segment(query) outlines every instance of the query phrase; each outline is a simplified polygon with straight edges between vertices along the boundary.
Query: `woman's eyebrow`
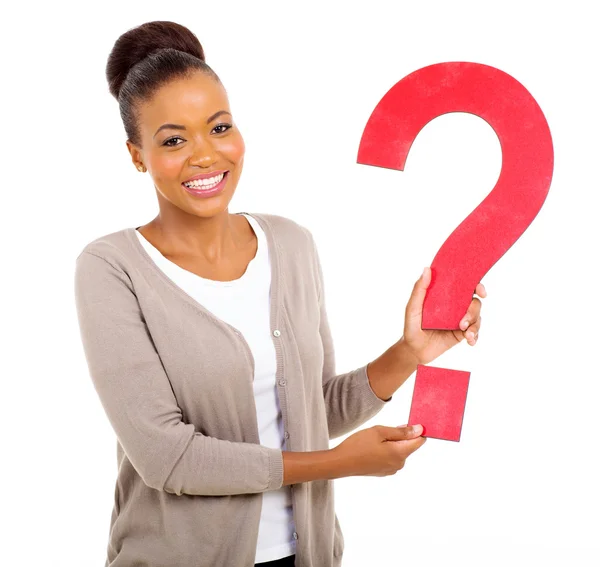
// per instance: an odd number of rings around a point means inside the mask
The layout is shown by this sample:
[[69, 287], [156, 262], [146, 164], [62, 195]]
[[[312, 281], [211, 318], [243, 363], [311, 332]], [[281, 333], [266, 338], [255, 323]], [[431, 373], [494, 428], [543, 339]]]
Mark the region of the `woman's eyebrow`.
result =
[[[155, 133], [153, 139], [161, 130], [169, 128], [169, 129], [186, 130], [185, 126], [183, 125], [174, 124], [170, 123], [166, 123], [159, 127]], [[220, 110], [208, 118], [206, 122], [208, 124], [223, 114], [228, 114], [231, 116], [230, 112], [224, 110]]]

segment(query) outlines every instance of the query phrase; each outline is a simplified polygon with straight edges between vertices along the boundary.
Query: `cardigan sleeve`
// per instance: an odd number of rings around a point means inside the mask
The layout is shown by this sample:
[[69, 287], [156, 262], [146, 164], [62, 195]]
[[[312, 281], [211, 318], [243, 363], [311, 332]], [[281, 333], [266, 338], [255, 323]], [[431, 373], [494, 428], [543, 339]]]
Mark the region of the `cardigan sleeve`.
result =
[[329, 439], [334, 439], [355, 429], [377, 414], [392, 398], [383, 401], [376, 395], [371, 387], [367, 373], [367, 364], [347, 373], [336, 374], [335, 351], [326, 309], [324, 283], [322, 266], [316, 244], [312, 235], [309, 232], [312, 243], [313, 256], [318, 289], [320, 316], [320, 333], [322, 341], [324, 354], [324, 360], [322, 381], [329, 432]]
[[148, 330], [129, 276], [104, 258], [84, 250], [77, 258], [74, 282], [76, 308], [82, 343], [90, 375], [105, 412], [123, 450], [146, 485], [157, 490], [179, 495], [227, 495], [263, 492], [280, 488], [283, 483], [283, 456], [281, 450], [250, 443], [233, 442], [203, 435], [195, 430], [195, 425], [184, 422], [169, 380]]

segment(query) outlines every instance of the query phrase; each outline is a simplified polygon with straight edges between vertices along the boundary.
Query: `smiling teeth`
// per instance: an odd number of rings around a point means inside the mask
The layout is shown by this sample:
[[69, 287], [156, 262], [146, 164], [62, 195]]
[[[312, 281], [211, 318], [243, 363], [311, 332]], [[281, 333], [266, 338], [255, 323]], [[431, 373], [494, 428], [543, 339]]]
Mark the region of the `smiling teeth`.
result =
[[206, 179], [200, 180], [196, 180], [189, 182], [184, 183], [185, 186], [191, 188], [196, 188], [209, 189], [215, 187], [219, 183], [220, 183], [224, 176], [224, 173], [220, 174], [220, 175]]

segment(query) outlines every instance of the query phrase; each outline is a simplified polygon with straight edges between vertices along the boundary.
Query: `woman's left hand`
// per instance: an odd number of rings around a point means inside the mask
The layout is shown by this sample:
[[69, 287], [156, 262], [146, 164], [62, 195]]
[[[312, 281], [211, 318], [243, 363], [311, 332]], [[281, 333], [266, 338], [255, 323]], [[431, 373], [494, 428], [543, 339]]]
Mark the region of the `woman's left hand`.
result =
[[[415, 357], [419, 364], [427, 364], [466, 338], [468, 344], [472, 346], [476, 344], [481, 323], [481, 299], [474, 297], [465, 316], [461, 321], [460, 330], [425, 330], [421, 329], [423, 305], [427, 289], [431, 281], [431, 268], [426, 267], [423, 275], [416, 282], [406, 308], [403, 341], [408, 349]], [[474, 293], [484, 298], [488, 295], [482, 283], [478, 283]]]

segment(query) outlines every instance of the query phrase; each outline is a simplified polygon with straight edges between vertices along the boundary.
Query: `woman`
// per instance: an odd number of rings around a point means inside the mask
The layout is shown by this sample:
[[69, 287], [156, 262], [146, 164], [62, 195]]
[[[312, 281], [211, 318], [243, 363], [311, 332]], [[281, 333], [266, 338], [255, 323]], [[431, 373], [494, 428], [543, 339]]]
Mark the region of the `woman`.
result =
[[[403, 467], [406, 458], [424, 443], [421, 427], [374, 427], [357, 432], [329, 450], [329, 440], [352, 431], [379, 412], [419, 363], [428, 363], [464, 338], [475, 345], [480, 324], [480, 300], [474, 297], [461, 331], [421, 331], [421, 307], [431, 275], [428, 268], [417, 282], [407, 306], [403, 337], [376, 360], [352, 372], [336, 375], [333, 345], [326, 313], [321, 265], [311, 232], [288, 218], [267, 214], [229, 213], [228, 208], [242, 171], [245, 144], [234, 123], [224, 87], [205, 61], [201, 45], [189, 29], [171, 22], [150, 22], [126, 32], [116, 41], [106, 65], [110, 92], [117, 98], [133, 163], [152, 177], [159, 203], [159, 215], [148, 224], [107, 234], [87, 244], [76, 260], [75, 296], [83, 346], [93, 383], [117, 437], [118, 469], [106, 567], [164, 567], [339, 566], [345, 544], [333, 503], [333, 479], [354, 475], [390, 475]], [[481, 283], [475, 292], [485, 297]]]

